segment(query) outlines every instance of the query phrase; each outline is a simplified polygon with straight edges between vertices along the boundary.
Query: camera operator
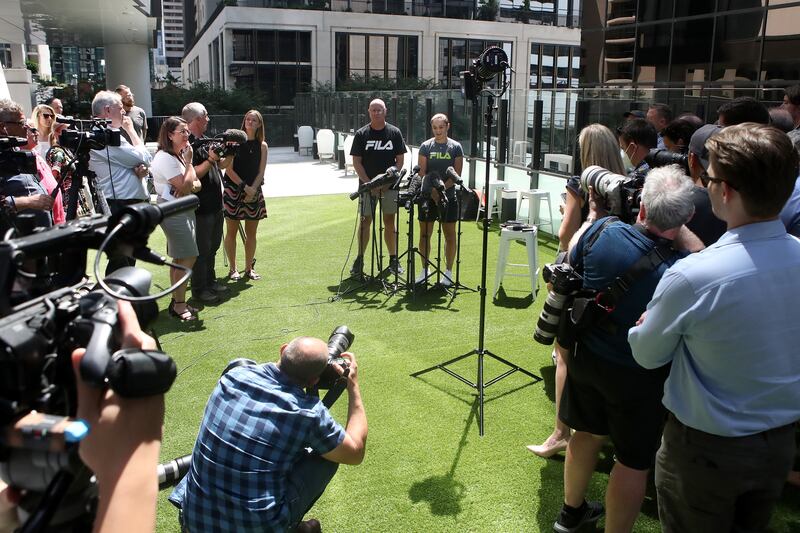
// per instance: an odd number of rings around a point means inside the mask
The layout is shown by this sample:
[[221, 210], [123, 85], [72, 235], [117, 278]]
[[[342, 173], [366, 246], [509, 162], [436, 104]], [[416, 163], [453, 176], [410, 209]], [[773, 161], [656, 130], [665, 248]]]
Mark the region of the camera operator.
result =
[[367, 420], [358, 385], [356, 358], [351, 352], [342, 354], [350, 363], [347, 385], [349, 404], [346, 430], [337, 423], [318, 397], [303, 390], [315, 385], [328, 364], [328, 347], [323, 340], [307, 337], [299, 337], [280, 347], [280, 362], [236, 367], [223, 375], [209, 399], [192, 457], [191, 469], [169, 498], [182, 509], [182, 526], [192, 533], [207, 531], [321, 531], [317, 520], [300, 522], [334, 476], [339, 463], [356, 465], [363, 461], [367, 435]]
[[[53, 221], [51, 211], [54, 201], [38, 178], [34, 174], [18, 173], [14, 175], [0, 177], [0, 207], [4, 216], [0, 218], [0, 229], [4, 234], [9, 228], [5, 220], [12, 221], [20, 213], [34, 213], [36, 227], [50, 227]], [[24, 138], [28, 137], [28, 126], [21, 106], [15, 102], [7, 99], [0, 99], [0, 135]]]
[[626, 122], [618, 131], [619, 147], [635, 167], [629, 174], [631, 176], [644, 175], [651, 169], [645, 161], [645, 157], [649, 154], [651, 149], [656, 148], [658, 140], [658, 136], [654, 127], [647, 121], [643, 119], [634, 119]]
[[788, 235], [778, 216], [793, 188], [798, 170], [798, 155], [786, 134], [768, 126], [746, 123], [724, 129], [707, 142], [709, 153], [708, 190], [715, 213], [726, 221], [728, 230], [714, 245], [674, 265], [659, 282], [647, 311], [628, 335], [635, 359], [645, 368], [670, 368], [662, 403], [670, 412], [657, 458], [655, 476], [661, 524], [665, 532], [708, 531], [764, 531], [794, 460], [796, 422], [800, 417], [800, 355], [797, 341], [800, 331], [796, 308], [800, 297], [800, 241]]
[[[386, 106], [382, 99], [375, 99], [370, 102], [368, 109], [370, 122], [355, 133], [351, 150], [354, 168], [359, 178], [360, 184], [368, 183], [374, 177], [385, 172], [387, 168], [394, 166], [400, 170], [403, 166], [406, 147], [402, 134], [398, 128], [386, 122]], [[384, 238], [389, 254], [389, 269], [398, 274], [403, 273], [397, 258], [397, 245], [395, 233], [395, 215], [397, 211], [397, 191], [391, 190], [386, 186], [362, 193], [359, 199], [360, 224], [359, 231], [359, 251], [351, 270], [351, 275], [362, 275], [364, 264], [363, 256], [370, 240], [370, 230], [378, 198], [380, 202], [384, 225]]]
[[221, 171], [230, 165], [231, 159], [224, 157], [220, 158], [218, 154], [212, 150], [206, 151], [207, 157], [204, 157], [199, 141], [206, 138], [205, 133], [210, 121], [206, 108], [198, 102], [191, 102], [182, 108], [182, 118], [187, 121], [190, 132], [189, 141], [193, 149], [193, 164], [197, 178], [202, 182], [202, 189], [197, 193], [200, 203], [195, 213], [196, 219], [196, 238], [198, 254], [193, 270], [192, 279], [192, 293], [200, 302], [211, 303], [219, 301], [220, 296], [230, 291], [226, 286], [217, 281], [215, 270], [216, 254], [222, 242], [224, 221], [222, 191], [222, 176]]
[[569, 319], [575, 325], [570, 335], [559, 336], [561, 346], [575, 346], [567, 362], [567, 378], [560, 405], [560, 419], [575, 431], [568, 443], [564, 475], [565, 493], [564, 504], [554, 527], [557, 532], [571, 532], [600, 518], [605, 511], [599, 502], [587, 503], [584, 498], [600, 450], [608, 435], [615, 446], [617, 461], [612, 470], [606, 494], [606, 531], [632, 531], [644, 496], [648, 472], [652, 465], [660, 436], [664, 415], [660, 400], [666, 372], [662, 370], [643, 370], [633, 359], [627, 340], [627, 333], [646, 306], [662, 273], [685, 254], [674, 250], [683, 247], [683, 225], [692, 217], [691, 182], [676, 165], [652, 170], [644, 186], [637, 222], [633, 227], [612, 217], [597, 219], [605, 213], [591, 191], [589, 217], [579, 231], [577, 240], [570, 248], [570, 263], [583, 278], [584, 303], [598, 301], [603, 304], [587, 304], [581, 316], [577, 297]]
[[[92, 101], [93, 117], [110, 120], [112, 128], [120, 128], [122, 133], [120, 146], [109, 146], [101, 150], [91, 150], [89, 168], [96, 175], [97, 187], [102, 190], [112, 214], [117, 213], [127, 205], [145, 201], [149, 198], [141, 180], [149, 174], [148, 166], [152, 158], [134, 129], [130, 118], [125, 116], [121, 97], [113, 91], [99, 91]], [[111, 256], [106, 269], [107, 275], [124, 266], [133, 266], [136, 260], [123, 256]]]

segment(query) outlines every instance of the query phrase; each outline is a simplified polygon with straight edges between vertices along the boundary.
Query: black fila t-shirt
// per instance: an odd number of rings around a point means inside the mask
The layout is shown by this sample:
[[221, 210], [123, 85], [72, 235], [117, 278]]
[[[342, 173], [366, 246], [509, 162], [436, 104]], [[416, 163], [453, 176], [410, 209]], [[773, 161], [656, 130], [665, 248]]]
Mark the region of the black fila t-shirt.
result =
[[395, 165], [395, 155], [406, 153], [406, 146], [402, 134], [398, 128], [386, 122], [385, 128], [378, 130], [374, 130], [368, 124], [357, 131], [354, 137], [350, 155], [362, 157], [362, 163], [369, 179], [385, 172], [387, 168]]

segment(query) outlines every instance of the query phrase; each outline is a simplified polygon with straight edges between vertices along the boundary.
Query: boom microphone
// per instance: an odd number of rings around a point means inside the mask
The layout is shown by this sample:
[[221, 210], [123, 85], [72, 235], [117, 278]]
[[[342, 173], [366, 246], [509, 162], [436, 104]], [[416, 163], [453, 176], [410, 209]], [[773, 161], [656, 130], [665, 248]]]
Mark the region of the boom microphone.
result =
[[388, 168], [384, 174], [380, 174], [368, 182], [360, 185], [357, 191], [349, 195], [350, 200], [355, 200], [363, 193], [382, 186], [395, 183], [399, 176], [402, 177], [397, 168], [393, 166]]

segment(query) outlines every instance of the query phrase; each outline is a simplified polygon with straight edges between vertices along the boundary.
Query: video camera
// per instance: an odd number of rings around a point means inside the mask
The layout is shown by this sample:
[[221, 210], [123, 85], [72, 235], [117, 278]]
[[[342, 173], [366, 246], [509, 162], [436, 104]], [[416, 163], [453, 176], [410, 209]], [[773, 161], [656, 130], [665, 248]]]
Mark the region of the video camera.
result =
[[0, 176], [5, 177], [14, 176], [20, 174], [36, 174], [37, 170], [35, 156], [33, 152], [22, 150], [16, 148], [29, 144], [27, 138], [22, 138], [7, 136], [0, 136]]
[[196, 140], [193, 144], [193, 149], [197, 150], [202, 159], [208, 159], [209, 155], [213, 152], [220, 158], [228, 156], [235, 156], [238, 152], [241, 145], [247, 142], [247, 133], [238, 129], [229, 129], [213, 138], [201, 139]]
[[631, 176], [616, 174], [597, 165], [593, 165], [586, 168], [580, 176], [580, 184], [583, 191], [588, 195], [590, 186], [603, 201], [610, 214], [618, 217], [626, 223], [634, 223], [641, 203], [641, 191], [644, 185], [645, 175], [641, 173], [636, 173]]
[[93, 119], [85, 120], [68, 117], [56, 116], [56, 122], [71, 127], [62, 132], [59, 137], [59, 144], [77, 154], [82, 151], [101, 150], [107, 147], [117, 147], [121, 145], [121, 131], [117, 128], [109, 128], [110, 121], [103, 119]]
[[[143, 328], [157, 315], [156, 296], [148, 296], [152, 274], [141, 268], [125, 267], [94, 285], [84, 281], [88, 248], [96, 249], [98, 256], [109, 249], [164, 266], [167, 260], [146, 248], [149, 235], [166, 216], [197, 206], [198, 198], [190, 196], [156, 206], [145, 203], [128, 206], [114, 217], [92, 216], [0, 243], [0, 281], [5, 285], [0, 294], [0, 363], [0, 424], [0, 475], [9, 485], [26, 492], [19, 505], [30, 517], [24, 531], [49, 527], [83, 531], [91, 521], [97, 493], [90, 474], [77, 457], [77, 445], [88, 429], [75, 419], [77, 394], [71, 356], [75, 348], [87, 348], [79, 368], [82, 378], [90, 387], [107, 387], [124, 397], [140, 397], [167, 392], [176, 377], [176, 364], [165, 354], [155, 350], [121, 349], [117, 298], [129, 299]], [[99, 265], [99, 256], [95, 262], [95, 275]]]

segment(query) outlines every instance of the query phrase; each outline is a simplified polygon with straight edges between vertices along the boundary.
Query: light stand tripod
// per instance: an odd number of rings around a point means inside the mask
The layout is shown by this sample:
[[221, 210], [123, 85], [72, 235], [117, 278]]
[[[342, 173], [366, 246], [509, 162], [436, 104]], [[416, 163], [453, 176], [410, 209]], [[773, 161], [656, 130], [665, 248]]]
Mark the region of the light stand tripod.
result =
[[[480, 436], [484, 435], [484, 389], [494, 384], [517, 371], [521, 372], [538, 383], [542, 378], [508, 361], [485, 348], [485, 321], [488, 233], [489, 229], [491, 208], [488, 204], [489, 192], [491, 149], [491, 132], [495, 97], [501, 97], [508, 85], [506, 71], [509, 67], [507, 57], [504, 51], [497, 47], [490, 47], [481, 54], [480, 58], [475, 61], [469, 74], [480, 80], [473, 82], [479, 84], [483, 81], [489, 81], [499, 72], [503, 72], [503, 82], [497, 92], [487, 89], [479, 91], [487, 95], [487, 104], [485, 116], [486, 142], [486, 168], [484, 188], [484, 197], [487, 202], [483, 220], [482, 265], [481, 281], [479, 289], [480, 295], [480, 314], [478, 347], [469, 352], [420, 371], [410, 374], [413, 378], [434, 370], [439, 369], [471, 387], [477, 390], [479, 407], [478, 422]], [[447, 366], [474, 355], [478, 356], [477, 382], [473, 382], [453, 371]], [[488, 356], [506, 366], [510, 369], [484, 383], [484, 356]], [[477, 98], [478, 90], [471, 92]]]

